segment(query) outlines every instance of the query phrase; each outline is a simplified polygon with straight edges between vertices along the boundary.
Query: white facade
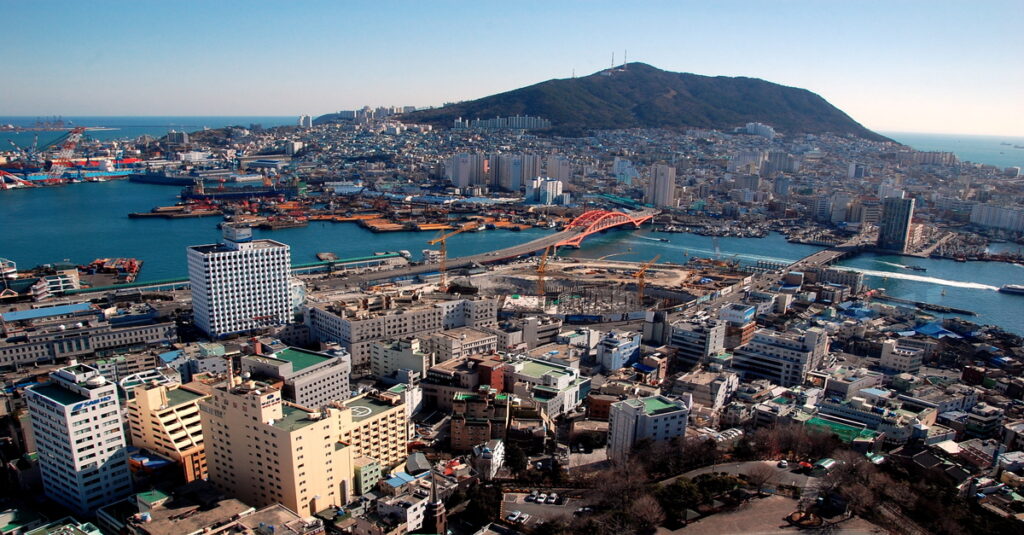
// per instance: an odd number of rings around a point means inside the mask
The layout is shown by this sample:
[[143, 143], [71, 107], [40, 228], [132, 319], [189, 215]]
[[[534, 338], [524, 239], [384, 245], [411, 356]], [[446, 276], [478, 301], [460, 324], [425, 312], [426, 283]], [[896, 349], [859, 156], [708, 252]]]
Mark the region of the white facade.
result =
[[28, 388], [25, 395], [32, 420], [32, 430], [39, 457], [39, 463], [44, 489], [47, 496], [80, 514], [91, 514], [98, 508], [123, 498], [133, 492], [125, 447], [126, 443], [115, 384], [107, 381], [92, 367], [73, 364], [50, 374], [50, 382]]
[[882, 345], [880, 365], [883, 368], [903, 373], [917, 374], [920, 370], [923, 361], [924, 351], [918, 348], [899, 347], [896, 340], [886, 340]]
[[650, 439], [656, 442], [684, 436], [692, 403], [691, 397], [687, 395], [680, 399], [670, 399], [663, 396], [653, 396], [645, 398], [624, 400], [612, 404], [609, 415], [608, 438], [608, 457], [614, 461], [623, 462], [627, 459], [634, 444], [641, 439]]
[[229, 334], [247, 331], [271, 325], [287, 323], [293, 318], [290, 285], [290, 249], [288, 245], [270, 240], [251, 240], [251, 229], [224, 226], [224, 244], [193, 246], [188, 248], [188, 265], [195, 325], [213, 338]]
[[795, 386], [803, 383], [808, 373], [821, 367], [828, 352], [828, 335], [819, 328], [812, 328], [801, 334], [776, 332], [764, 329], [757, 330], [749, 343], [736, 349], [733, 359], [733, 368], [742, 374], [746, 380], [764, 378], [782, 386]]

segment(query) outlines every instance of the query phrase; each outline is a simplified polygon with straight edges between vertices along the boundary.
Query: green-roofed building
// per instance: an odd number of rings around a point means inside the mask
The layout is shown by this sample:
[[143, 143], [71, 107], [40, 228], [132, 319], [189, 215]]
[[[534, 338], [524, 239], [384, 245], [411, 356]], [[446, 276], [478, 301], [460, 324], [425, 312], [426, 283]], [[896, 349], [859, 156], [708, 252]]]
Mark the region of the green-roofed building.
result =
[[252, 377], [270, 382], [283, 381], [282, 393], [285, 400], [307, 407], [317, 409], [334, 401], [343, 401], [350, 397], [350, 384], [351, 362], [348, 353], [343, 350], [331, 352], [316, 352], [297, 348], [289, 347], [270, 354], [246, 356], [241, 359], [242, 372], [250, 373]]
[[642, 439], [649, 439], [653, 441], [665, 441], [685, 435], [688, 417], [692, 401], [688, 394], [682, 399], [674, 399], [659, 395], [636, 399], [630, 399], [613, 403], [609, 412], [608, 443], [608, 454], [611, 459], [622, 462], [626, 460], [635, 443]]

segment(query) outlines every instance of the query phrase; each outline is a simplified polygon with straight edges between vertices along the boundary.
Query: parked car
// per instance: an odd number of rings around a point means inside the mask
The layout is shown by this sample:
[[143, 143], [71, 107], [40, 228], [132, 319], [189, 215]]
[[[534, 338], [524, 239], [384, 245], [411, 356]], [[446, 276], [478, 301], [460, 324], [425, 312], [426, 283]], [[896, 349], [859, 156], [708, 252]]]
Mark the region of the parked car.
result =
[[780, 468], [788, 468], [788, 461], [786, 460], [780, 460], [777, 465]]
[[544, 503], [549, 504], [555, 504], [558, 500], [558, 494], [556, 493], [551, 493], [546, 499]]
[[516, 510], [518, 511], [514, 511], [508, 515], [507, 514], [506, 520], [510, 522], [515, 522], [519, 519], [522, 514], [521, 511]]
[[536, 502], [539, 503], [545, 503], [545, 501], [548, 497], [546, 493], [540, 493], [536, 498]]

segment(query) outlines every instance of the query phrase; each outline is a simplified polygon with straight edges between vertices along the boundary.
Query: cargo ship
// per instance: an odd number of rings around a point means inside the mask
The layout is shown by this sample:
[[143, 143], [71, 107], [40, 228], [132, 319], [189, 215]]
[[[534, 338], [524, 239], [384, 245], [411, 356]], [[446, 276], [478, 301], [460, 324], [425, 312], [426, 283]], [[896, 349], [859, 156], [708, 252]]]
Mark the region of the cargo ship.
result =
[[295, 196], [298, 190], [296, 187], [278, 186], [240, 186], [226, 187], [222, 184], [215, 188], [208, 188], [194, 185], [184, 188], [180, 194], [181, 200], [215, 200], [246, 199], [256, 197], [270, 197], [283, 195], [289, 197]]
[[1008, 284], [1003, 286], [999, 290], [999, 292], [1011, 294], [1017, 294], [1024, 295], [1024, 285]]

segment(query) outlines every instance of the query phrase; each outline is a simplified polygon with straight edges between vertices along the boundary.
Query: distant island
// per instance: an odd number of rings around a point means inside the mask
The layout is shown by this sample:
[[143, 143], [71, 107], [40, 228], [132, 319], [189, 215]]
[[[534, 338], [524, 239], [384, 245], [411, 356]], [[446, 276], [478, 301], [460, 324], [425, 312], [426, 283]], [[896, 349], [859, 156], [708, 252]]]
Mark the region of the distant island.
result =
[[[551, 133], [577, 135], [594, 130], [646, 127], [653, 128], [704, 128], [728, 130], [752, 121], [765, 123], [786, 134], [831, 132], [879, 141], [891, 140], [866, 128], [813, 92], [746, 77], [715, 77], [665, 71], [643, 63], [630, 63], [580, 78], [556, 79], [475, 100], [405, 114], [400, 117], [405, 122], [450, 127], [456, 118], [471, 119], [526, 115], [542, 117], [552, 122]], [[332, 121], [332, 114], [317, 118], [317, 124]]]

